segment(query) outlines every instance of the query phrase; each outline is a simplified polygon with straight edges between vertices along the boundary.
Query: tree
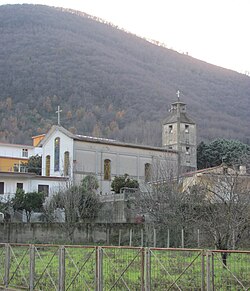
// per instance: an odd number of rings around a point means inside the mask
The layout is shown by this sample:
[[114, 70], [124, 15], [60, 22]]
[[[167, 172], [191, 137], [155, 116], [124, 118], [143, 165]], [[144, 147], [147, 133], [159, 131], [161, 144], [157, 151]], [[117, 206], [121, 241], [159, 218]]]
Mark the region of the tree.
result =
[[54, 214], [56, 209], [63, 209], [65, 216], [65, 222], [61, 224], [61, 225], [67, 233], [69, 238], [72, 243], [75, 229], [78, 223], [85, 219], [94, 219], [97, 215], [100, 205], [99, 199], [96, 193], [96, 189], [98, 188], [98, 183], [96, 177], [92, 176], [87, 176], [81, 181], [80, 185], [69, 185], [56, 194], [50, 199], [46, 202], [44, 207], [47, 219], [52, 222], [56, 219]]
[[43, 192], [29, 192], [25, 193], [25, 191], [21, 189], [17, 189], [15, 196], [12, 200], [12, 204], [14, 211], [23, 210], [25, 210], [26, 216], [27, 218], [27, 222], [31, 222], [30, 221], [32, 211], [41, 211], [43, 208], [44, 199], [45, 197]]
[[[184, 178], [183, 183], [178, 185], [171, 176], [161, 181], [156, 181], [149, 186], [146, 191], [139, 191], [135, 201], [137, 212], [145, 214], [154, 226], [166, 233], [166, 229], [171, 229], [173, 233], [170, 235], [176, 239], [174, 243], [176, 247], [177, 236], [182, 228], [185, 233], [185, 245], [193, 242], [192, 234], [194, 229], [201, 229], [206, 233], [205, 242], [207, 245], [214, 246], [218, 249], [223, 250], [231, 249], [237, 247], [245, 233], [250, 226], [250, 176], [240, 174], [233, 168], [225, 167], [219, 173], [217, 169], [214, 173], [208, 172], [204, 172], [196, 176]], [[223, 261], [226, 265], [226, 258], [227, 254], [223, 252]]]
[[250, 146], [247, 145], [239, 141], [235, 140], [220, 139], [216, 139], [208, 144], [202, 142], [198, 145], [197, 150], [197, 165], [198, 169], [208, 168], [211, 167], [218, 166], [223, 163], [228, 164], [226, 165], [240, 164], [248, 158], [250, 154]]
[[42, 157], [38, 155], [34, 155], [36, 156], [31, 156], [28, 161], [27, 163], [23, 163], [24, 166], [27, 167], [29, 173], [34, 173], [38, 175], [41, 175], [42, 165]]
[[[250, 223], [250, 177], [246, 176], [242, 176], [232, 169], [231, 173], [217, 174], [219, 173], [205, 175], [201, 177], [199, 183], [189, 189], [186, 193], [185, 205], [189, 205], [189, 211], [186, 212], [186, 216], [189, 223], [203, 229], [208, 233], [217, 249], [226, 250], [235, 248], [239, 243], [244, 233], [249, 229]], [[222, 258], [224, 265], [226, 265], [227, 253], [222, 253]]]
[[180, 245], [179, 234], [181, 233], [181, 229], [185, 230], [189, 228], [190, 226], [186, 213], [185, 202], [185, 194], [181, 190], [179, 186], [176, 181], [172, 178], [167, 178], [155, 183], [144, 188], [144, 191], [138, 191], [137, 196], [134, 202], [138, 213], [142, 214], [147, 217], [148, 221], [157, 229], [158, 235], [158, 243], [165, 247], [166, 245], [167, 231], [171, 229], [171, 237], [172, 239], [170, 243], [174, 247], [179, 247]]
[[137, 180], [131, 178], [130, 179], [128, 174], [124, 174], [123, 176], [116, 176], [112, 182], [111, 185], [113, 191], [115, 191], [115, 193], [120, 193], [121, 189], [126, 187], [127, 188], [139, 188], [139, 184]]

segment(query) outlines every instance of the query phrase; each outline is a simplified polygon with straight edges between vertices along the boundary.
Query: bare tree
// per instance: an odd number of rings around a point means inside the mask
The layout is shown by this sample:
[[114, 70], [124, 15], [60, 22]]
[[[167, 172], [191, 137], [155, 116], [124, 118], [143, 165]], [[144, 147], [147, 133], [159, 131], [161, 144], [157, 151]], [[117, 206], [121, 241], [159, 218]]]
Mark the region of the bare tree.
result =
[[97, 195], [96, 194], [96, 190], [98, 187], [98, 182], [94, 176], [86, 176], [82, 181], [80, 185], [69, 185], [53, 196], [44, 206], [47, 219], [51, 222], [56, 220], [55, 214], [55, 210], [59, 209], [63, 210], [65, 217], [65, 221], [61, 225], [66, 232], [71, 242], [73, 243], [74, 233], [77, 223], [81, 222], [85, 219], [94, 219], [97, 215], [98, 211], [100, 207], [100, 203]]
[[[249, 228], [250, 224], [250, 176], [246, 175], [241, 175], [233, 169], [231, 172], [226, 171], [223, 173], [211, 173], [200, 176], [195, 186], [190, 187], [186, 194], [186, 200], [185, 204], [189, 205], [188, 210], [186, 213], [188, 220], [192, 225], [196, 225], [206, 231], [213, 240], [214, 245], [221, 250], [226, 250], [235, 248], [239, 243], [245, 231]], [[227, 253], [223, 253], [222, 258], [225, 266], [226, 265]]]
[[[177, 183], [170, 172], [166, 172], [164, 178], [161, 170], [161, 180], [155, 180], [138, 193], [138, 198], [136, 201], [137, 211], [147, 215], [149, 220], [156, 226], [164, 230], [169, 229], [179, 230], [183, 229], [186, 234], [185, 239], [187, 245], [193, 241], [192, 234], [194, 229], [202, 229], [207, 235], [207, 244], [211, 242], [217, 249], [223, 250], [232, 249], [238, 246], [245, 232], [250, 226], [250, 177], [245, 173], [240, 173], [236, 170], [222, 167], [220, 172], [212, 172], [199, 174], [193, 173], [192, 180], [188, 188], [184, 188], [184, 183]], [[223, 261], [226, 265], [226, 258], [227, 254], [223, 252]]]
[[137, 198], [135, 201], [135, 206], [137, 213], [145, 216], [146, 222], [152, 224], [152, 226], [158, 230], [158, 243], [164, 246], [166, 245], [167, 231], [171, 229], [172, 245], [179, 246], [180, 241], [176, 239], [178, 232], [181, 233], [181, 229], [185, 229], [186, 225], [185, 217], [182, 206], [185, 200], [185, 196], [180, 189], [176, 179], [177, 170], [175, 164], [165, 158], [161, 160], [155, 160], [152, 166], [151, 181], [143, 185], [137, 193]]

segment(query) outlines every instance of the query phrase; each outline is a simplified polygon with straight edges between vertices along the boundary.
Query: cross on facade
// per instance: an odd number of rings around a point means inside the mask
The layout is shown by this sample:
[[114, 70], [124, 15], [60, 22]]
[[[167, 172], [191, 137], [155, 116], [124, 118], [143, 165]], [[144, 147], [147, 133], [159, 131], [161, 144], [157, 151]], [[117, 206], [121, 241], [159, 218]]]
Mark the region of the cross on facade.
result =
[[179, 89], [176, 93], [178, 100], [179, 102], [180, 100], [180, 93]]
[[58, 115], [58, 125], [60, 125], [60, 114], [62, 111], [61, 109], [60, 111], [60, 106], [58, 106], [58, 110], [56, 112]]

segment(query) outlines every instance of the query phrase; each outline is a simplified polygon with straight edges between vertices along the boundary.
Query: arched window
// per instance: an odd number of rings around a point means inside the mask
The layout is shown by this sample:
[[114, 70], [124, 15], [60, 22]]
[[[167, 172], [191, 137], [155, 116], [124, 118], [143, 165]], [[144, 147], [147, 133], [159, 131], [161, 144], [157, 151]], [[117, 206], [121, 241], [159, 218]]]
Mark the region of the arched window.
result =
[[60, 139], [58, 136], [56, 139], [55, 137], [54, 146], [54, 171], [59, 171], [60, 165]]
[[64, 176], [69, 176], [69, 165], [70, 167], [69, 162], [69, 153], [67, 150], [64, 154]]
[[104, 180], [111, 180], [111, 161], [109, 159], [105, 159], [104, 162]]
[[146, 163], [145, 166], [145, 170], [144, 168], [145, 174], [145, 182], [147, 182], [151, 181], [152, 175], [152, 165], [150, 163]]
[[47, 155], [46, 158], [46, 173], [45, 174], [46, 176], [50, 176], [50, 155]]

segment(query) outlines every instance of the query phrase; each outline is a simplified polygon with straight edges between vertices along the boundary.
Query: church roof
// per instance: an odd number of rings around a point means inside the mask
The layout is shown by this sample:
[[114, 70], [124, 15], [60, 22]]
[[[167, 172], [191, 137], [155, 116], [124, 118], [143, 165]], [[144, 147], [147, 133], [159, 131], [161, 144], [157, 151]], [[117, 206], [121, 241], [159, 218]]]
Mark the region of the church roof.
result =
[[151, 150], [157, 151], [168, 152], [176, 153], [177, 151], [163, 147], [158, 147], [146, 145], [135, 144], [131, 143], [121, 142], [116, 140], [104, 138], [95, 137], [82, 135], [73, 134], [63, 127], [58, 125], [53, 125], [47, 134], [46, 134], [44, 139], [40, 141], [39, 145], [37, 146], [43, 146], [50, 137], [54, 131], [60, 131], [69, 137], [77, 141], [83, 141], [102, 144], [120, 146], [124, 147], [137, 148]]
[[123, 147], [138, 148], [142, 149], [160, 151], [167, 152], [171, 152], [175, 153], [177, 152], [176, 150], [168, 149], [164, 147], [158, 147], [146, 145], [137, 144], [122, 142], [116, 140], [104, 138], [95, 137], [89, 136], [79, 135], [75, 135], [73, 139], [75, 140], [82, 141], [97, 143], [109, 145], [121, 146]]
[[[189, 117], [188, 117], [186, 113], [182, 112], [181, 114], [180, 112], [180, 122], [183, 123], [191, 124], [195, 124], [195, 122]], [[177, 115], [174, 111], [172, 114], [171, 112], [171, 115], [164, 120], [163, 124], [167, 124], [176, 123], [177, 121]]]

